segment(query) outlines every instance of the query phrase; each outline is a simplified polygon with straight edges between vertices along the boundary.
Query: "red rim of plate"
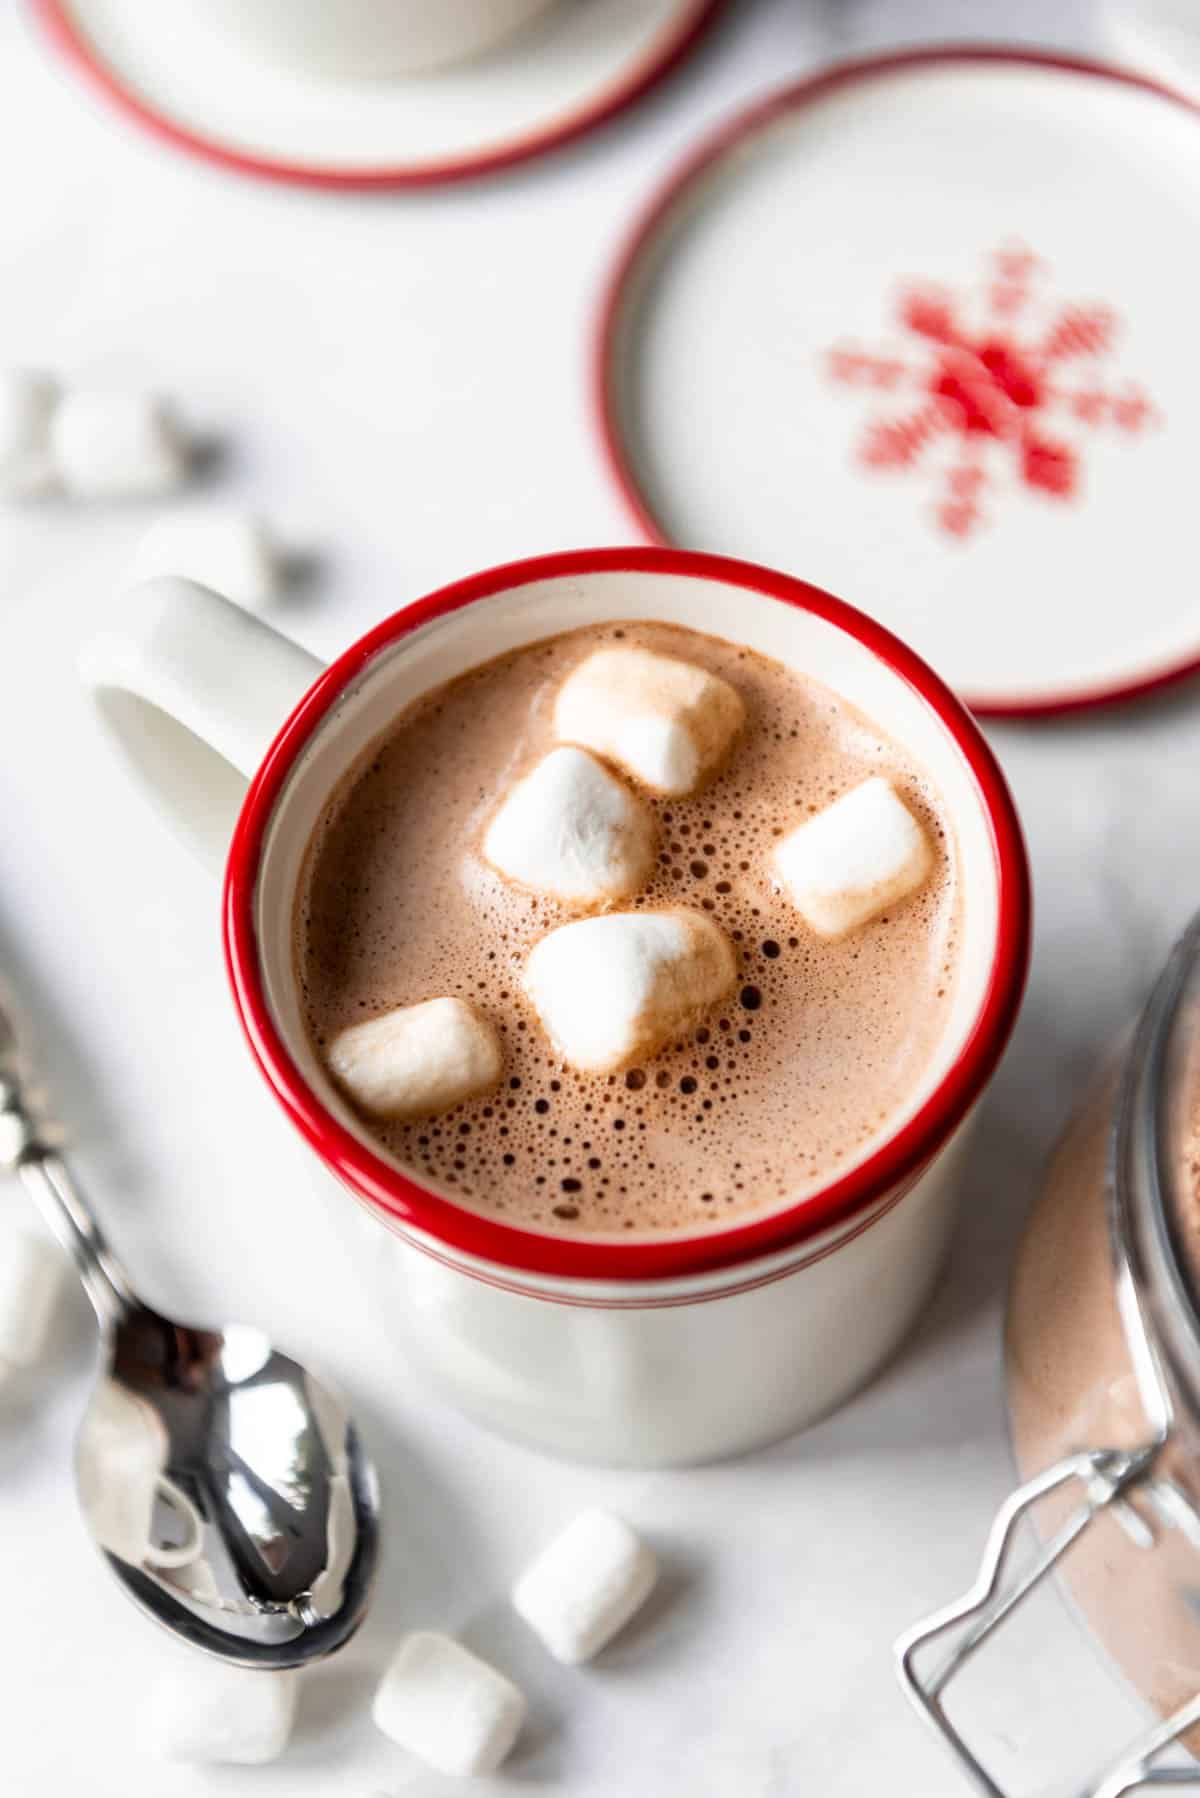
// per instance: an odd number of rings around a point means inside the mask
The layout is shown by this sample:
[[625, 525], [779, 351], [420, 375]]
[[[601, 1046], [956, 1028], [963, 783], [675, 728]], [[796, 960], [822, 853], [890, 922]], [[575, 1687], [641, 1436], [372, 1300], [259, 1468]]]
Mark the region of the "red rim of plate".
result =
[[[780, 89], [742, 109], [701, 140], [654, 193], [621, 248], [603, 291], [593, 348], [592, 381], [594, 412], [607, 468], [634, 523], [649, 542], [669, 547], [674, 542], [650, 507], [640, 487], [635, 457], [629, 450], [621, 428], [615, 378], [619, 334], [629, 287], [643, 258], [691, 188], [728, 154], [770, 124], [843, 88], [908, 70], [961, 64], [1030, 66], [1099, 78], [1153, 94], [1198, 115], [1200, 106], [1186, 95], [1147, 75], [1102, 62], [1017, 46], [986, 46], [952, 43], [845, 61]], [[1142, 698], [1200, 673], [1199, 645], [1187, 654], [1120, 680], [1043, 695], [963, 695], [963, 702], [980, 716], [1002, 719], [1052, 717]]]
[[121, 112], [170, 145], [237, 172], [279, 182], [342, 190], [394, 189], [440, 185], [483, 176], [562, 147], [625, 110], [668, 75], [688, 55], [727, 0], [684, 0], [679, 20], [659, 47], [585, 106], [563, 119], [491, 148], [457, 158], [360, 170], [339, 170], [278, 160], [239, 150], [174, 121], [136, 93], [99, 56], [71, 15], [66, 0], [30, 0], [32, 10], [53, 43], [71, 64]]
[[[514, 562], [444, 587], [386, 620], [335, 661], [318, 679], [278, 734], [250, 787], [233, 839], [225, 881], [223, 916], [227, 966], [243, 1028], [266, 1080], [297, 1128], [339, 1177], [398, 1227], [417, 1229], [449, 1248], [509, 1270], [586, 1281], [636, 1282], [684, 1277], [746, 1262], [798, 1244], [868, 1209], [923, 1166], [948, 1137], [988, 1081], [1015, 1023], [1028, 965], [1031, 909], [1028, 867], [1020, 825], [1003, 775], [970, 714], [921, 659], [878, 623], [819, 589], [750, 563], [679, 550], [632, 547], [569, 552]], [[432, 620], [521, 585], [601, 572], [641, 573], [718, 580], [803, 609], [839, 627], [878, 656], [936, 714], [966, 762], [990, 822], [998, 881], [998, 921], [993, 965], [977, 1017], [956, 1061], [914, 1117], [864, 1161], [831, 1184], [781, 1212], [707, 1235], [631, 1243], [563, 1238], [521, 1229], [475, 1213], [425, 1188], [379, 1155], [337, 1119], [301, 1074], [270, 1015], [263, 986], [254, 913], [258, 870], [268, 822], [297, 758], [348, 684], [360, 676], [373, 657]]]

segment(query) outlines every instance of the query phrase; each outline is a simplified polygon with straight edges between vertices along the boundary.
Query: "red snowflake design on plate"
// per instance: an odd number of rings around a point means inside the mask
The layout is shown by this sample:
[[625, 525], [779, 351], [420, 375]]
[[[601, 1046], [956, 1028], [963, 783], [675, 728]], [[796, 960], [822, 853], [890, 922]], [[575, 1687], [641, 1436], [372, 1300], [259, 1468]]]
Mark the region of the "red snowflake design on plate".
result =
[[[1025, 245], [1011, 245], [991, 254], [983, 294], [957, 298], [945, 289], [910, 281], [900, 292], [896, 314], [906, 336], [896, 354], [842, 343], [826, 353], [827, 372], [837, 382], [881, 395], [915, 393], [918, 399], [872, 416], [856, 446], [860, 465], [878, 471], [931, 468], [941, 488], [933, 517], [943, 531], [963, 540], [987, 521], [984, 498], [1008, 472], [1025, 488], [1060, 502], [1077, 498], [1082, 487], [1082, 432], [1101, 429], [1132, 437], [1159, 422], [1159, 415], [1140, 385], [1113, 376], [1108, 365], [1118, 326], [1117, 314], [1101, 303], [1071, 303], [1049, 309], [1038, 293], [1044, 265]], [[941, 445], [949, 448], [949, 457], [937, 457]]]

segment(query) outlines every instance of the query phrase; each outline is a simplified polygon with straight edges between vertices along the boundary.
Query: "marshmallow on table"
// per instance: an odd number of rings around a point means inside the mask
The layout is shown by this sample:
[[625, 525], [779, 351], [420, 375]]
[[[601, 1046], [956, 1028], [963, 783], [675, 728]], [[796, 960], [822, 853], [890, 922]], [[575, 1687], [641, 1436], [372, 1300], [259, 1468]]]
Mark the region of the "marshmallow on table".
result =
[[504, 1055], [494, 1027], [469, 1003], [456, 997], [442, 997], [391, 1011], [338, 1032], [328, 1049], [328, 1063], [337, 1080], [361, 1109], [375, 1116], [403, 1119], [439, 1113], [494, 1086], [499, 1079]]
[[50, 449], [50, 423], [60, 393], [54, 378], [40, 371], [19, 368], [0, 372], [0, 496], [16, 499], [39, 497], [55, 488], [56, 476]]
[[554, 727], [559, 740], [580, 744], [621, 765], [648, 788], [676, 797], [693, 791], [721, 762], [744, 720], [744, 704], [730, 683], [696, 666], [635, 647], [612, 647], [594, 651], [566, 677], [555, 700]]
[[510, 1753], [526, 1715], [525, 1697], [511, 1681], [452, 1638], [423, 1630], [405, 1636], [377, 1690], [373, 1705], [373, 1719], [381, 1731], [431, 1765], [448, 1774], [465, 1775], [493, 1772]]
[[512, 1601], [516, 1610], [541, 1638], [554, 1657], [565, 1664], [579, 1664], [593, 1657], [632, 1617], [648, 1597], [657, 1579], [657, 1558], [622, 1519], [597, 1508], [581, 1513], [531, 1564], [513, 1588]]
[[64, 1263], [61, 1252], [47, 1239], [21, 1233], [0, 1238], [0, 1377], [33, 1365], [42, 1355], [62, 1289]]
[[130, 569], [130, 579], [140, 581], [163, 576], [180, 576], [201, 583], [246, 609], [254, 610], [269, 603], [282, 586], [282, 561], [263, 519], [237, 506], [204, 506], [168, 514], [151, 525], [140, 542]]
[[648, 809], [624, 784], [585, 750], [565, 745], [550, 752], [513, 787], [489, 823], [482, 845], [484, 858], [499, 874], [521, 887], [552, 896], [566, 904], [586, 904], [619, 898], [636, 891], [648, 873], [654, 854], [654, 826]]
[[933, 854], [925, 832], [884, 777], [871, 777], [783, 837], [774, 850], [775, 869], [786, 891], [811, 928], [824, 937], [837, 938], [861, 926], [916, 890], [929, 877]]
[[721, 929], [702, 913], [679, 909], [614, 913], [564, 924], [540, 940], [527, 957], [523, 985], [557, 1051], [574, 1067], [589, 1072], [612, 1073], [656, 1052], [666, 1041], [689, 1028], [707, 1008], [729, 992], [737, 979], [733, 948]]
[[101, 499], [162, 494], [179, 486], [187, 476], [190, 457], [188, 444], [168, 404], [154, 394], [118, 388], [82, 387], [65, 391], [50, 422], [51, 450], [56, 471], [66, 492], [77, 497]]
[[145, 1714], [144, 1733], [147, 1748], [169, 1760], [196, 1763], [262, 1764], [279, 1757], [291, 1733], [298, 1692], [299, 1675], [296, 1670], [263, 1671], [244, 1668], [197, 1652], [170, 1669], [157, 1685]]

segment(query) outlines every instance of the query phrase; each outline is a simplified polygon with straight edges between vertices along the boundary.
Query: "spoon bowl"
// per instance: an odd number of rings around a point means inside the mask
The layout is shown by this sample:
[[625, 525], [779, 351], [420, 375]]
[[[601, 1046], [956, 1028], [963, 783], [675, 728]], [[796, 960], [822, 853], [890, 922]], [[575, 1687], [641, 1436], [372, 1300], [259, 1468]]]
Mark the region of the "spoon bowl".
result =
[[351, 1417], [331, 1390], [254, 1328], [239, 1325], [213, 1330], [178, 1324], [140, 1302], [59, 1154], [44, 1142], [22, 1098], [13, 1025], [0, 1004], [0, 1165], [18, 1173], [71, 1257], [100, 1323], [105, 1361], [80, 1429], [75, 1467], [83, 1517], [124, 1590], [158, 1622], [201, 1649], [241, 1664], [264, 1669], [298, 1666], [340, 1648], [362, 1621], [378, 1561], [378, 1481]]
[[378, 1551], [376, 1480], [355, 1428], [331, 1390], [254, 1328], [233, 1326], [220, 1333], [180, 1325], [138, 1305], [129, 1311], [111, 1334], [107, 1364], [83, 1419], [77, 1447], [76, 1476], [83, 1515], [115, 1575], [145, 1611], [199, 1647], [255, 1667], [288, 1667], [334, 1650], [348, 1638], [361, 1619]]

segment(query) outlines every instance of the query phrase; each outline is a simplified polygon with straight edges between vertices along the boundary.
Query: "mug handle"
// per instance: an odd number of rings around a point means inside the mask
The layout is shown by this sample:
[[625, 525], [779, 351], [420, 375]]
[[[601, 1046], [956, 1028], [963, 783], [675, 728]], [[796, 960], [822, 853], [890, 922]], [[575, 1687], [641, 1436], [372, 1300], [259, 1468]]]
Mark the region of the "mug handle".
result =
[[133, 586], [118, 596], [103, 629], [84, 646], [79, 667], [102, 724], [133, 775], [174, 829], [216, 873], [221, 871], [248, 783], [286, 718], [323, 670], [323, 663], [265, 623], [199, 583], [165, 576]]

